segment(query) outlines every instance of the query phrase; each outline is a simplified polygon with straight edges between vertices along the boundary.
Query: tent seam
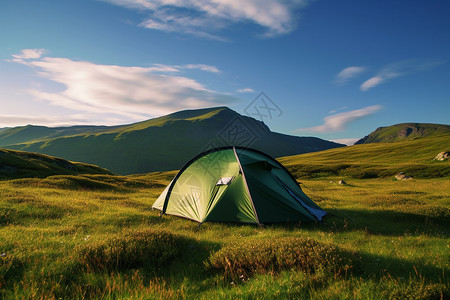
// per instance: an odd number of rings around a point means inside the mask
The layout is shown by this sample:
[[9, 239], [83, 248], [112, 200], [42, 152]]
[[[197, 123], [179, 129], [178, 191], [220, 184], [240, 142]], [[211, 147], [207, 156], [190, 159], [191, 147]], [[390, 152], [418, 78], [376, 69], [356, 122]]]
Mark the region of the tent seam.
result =
[[252, 197], [247, 182], [241, 163], [237, 154], [236, 149], [237, 148], [233, 147], [233, 150], [237, 161], [239, 165], [240, 170], [241, 170], [244, 183], [245, 186], [251, 202], [253, 210], [255, 214], [256, 219], [258, 224], [261, 225]]

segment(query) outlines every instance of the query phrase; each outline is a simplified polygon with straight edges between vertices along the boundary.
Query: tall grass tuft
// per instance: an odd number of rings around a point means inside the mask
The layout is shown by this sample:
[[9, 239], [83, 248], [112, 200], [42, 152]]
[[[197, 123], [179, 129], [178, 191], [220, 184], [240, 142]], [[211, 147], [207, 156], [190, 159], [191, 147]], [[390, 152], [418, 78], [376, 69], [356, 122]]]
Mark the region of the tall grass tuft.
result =
[[441, 283], [427, 283], [424, 278], [411, 279], [405, 282], [396, 279], [388, 278], [383, 278], [381, 281], [383, 289], [382, 293], [386, 298], [393, 299], [414, 299], [418, 300], [423, 299], [447, 299], [450, 295], [448, 287]]
[[78, 251], [79, 262], [85, 267], [88, 272], [117, 271], [143, 267], [155, 270], [163, 265], [173, 261], [180, 253], [180, 249], [183, 243], [183, 238], [174, 234], [159, 230], [150, 230], [133, 231], [123, 236], [118, 236], [104, 242], [98, 242], [81, 247]]
[[355, 271], [359, 269], [360, 259], [359, 255], [354, 251], [343, 250], [333, 245], [320, 243], [314, 240], [294, 237], [286, 237], [282, 238], [260, 240], [256, 239], [248, 239], [237, 242], [230, 243], [218, 251], [211, 254], [207, 262], [205, 263], [207, 267], [223, 271], [226, 277], [243, 280], [256, 273], [267, 273], [271, 274], [278, 273], [283, 270], [295, 269], [303, 272], [307, 274], [313, 274], [319, 270], [324, 271], [335, 277], [345, 276], [347, 273]]
[[[0, 253], [0, 289], [4, 287], [7, 281], [16, 279], [21, 278], [25, 270], [25, 264], [21, 258], [16, 255], [6, 255], [6, 253]], [[1, 292], [0, 295], [1, 297]]]

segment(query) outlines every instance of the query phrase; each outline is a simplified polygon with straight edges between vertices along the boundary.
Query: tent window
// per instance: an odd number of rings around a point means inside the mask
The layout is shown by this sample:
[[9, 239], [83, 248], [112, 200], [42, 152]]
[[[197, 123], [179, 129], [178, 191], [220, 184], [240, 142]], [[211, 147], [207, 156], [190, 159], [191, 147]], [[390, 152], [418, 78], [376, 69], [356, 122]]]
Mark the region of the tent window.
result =
[[223, 177], [221, 178], [220, 178], [216, 184], [216, 186], [226, 185], [230, 185], [234, 177]]

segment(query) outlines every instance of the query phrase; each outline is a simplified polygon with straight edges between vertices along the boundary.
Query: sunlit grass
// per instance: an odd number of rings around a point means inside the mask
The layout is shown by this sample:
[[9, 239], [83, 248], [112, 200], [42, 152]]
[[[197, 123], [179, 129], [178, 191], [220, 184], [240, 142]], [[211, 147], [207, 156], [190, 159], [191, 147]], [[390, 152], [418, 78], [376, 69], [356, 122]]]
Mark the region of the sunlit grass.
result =
[[450, 148], [450, 134], [444, 134], [440, 136], [429, 138], [427, 137], [419, 138], [393, 143], [378, 143], [358, 145], [349, 147], [337, 148], [315, 153], [310, 153], [280, 158], [279, 161], [284, 165], [298, 178], [325, 178], [331, 176], [340, 176], [357, 179], [383, 178], [395, 175], [400, 172], [404, 172], [416, 178], [425, 178], [450, 177], [450, 160], [440, 162], [433, 159], [438, 153]]
[[[158, 212], [151, 209], [152, 204], [176, 172], [165, 172], [128, 176], [94, 175], [65, 175], [0, 181], [0, 297], [5, 298], [128, 298], [277, 298], [358, 298], [362, 299], [397, 298], [427, 299], [449, 297], [450, 244], [449, 239], [450, 217], [450, 181], [448, 177], [397, 181], [389, 177], [357, 179], [351, 174], [327, 175], [302, 177], [291, 157], [284, 161], [298, 177], [306, 194], [329, 213], [322, 224], [276, 224], [263, 226], [217, 223], [198, 224], [189, 220], [168, 216], [159, 217]], [[311, 165], [320, 166], [319, 156], [311, 157]], [[346, 179], [347, 185], [336, 184], [341, 179]]]

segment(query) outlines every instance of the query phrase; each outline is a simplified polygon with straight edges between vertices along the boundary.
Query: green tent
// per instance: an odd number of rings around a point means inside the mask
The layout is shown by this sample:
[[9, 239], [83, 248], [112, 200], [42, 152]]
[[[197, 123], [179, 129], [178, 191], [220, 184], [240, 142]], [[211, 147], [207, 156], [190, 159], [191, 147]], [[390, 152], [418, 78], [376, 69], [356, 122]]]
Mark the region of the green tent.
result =
[[152, 207], [159, 210], [164, 214], [174, 215], [194, 220], [201, 223], [209, 221], [250, 223], [303, 222], [320, 221], [326, 213], [304, 194], [294, 177], [278, 161], [263, 153], [252, 149], [236, 147], [221, 147], [200, 154], [187, 163], [178, 173], [155, 202]]

